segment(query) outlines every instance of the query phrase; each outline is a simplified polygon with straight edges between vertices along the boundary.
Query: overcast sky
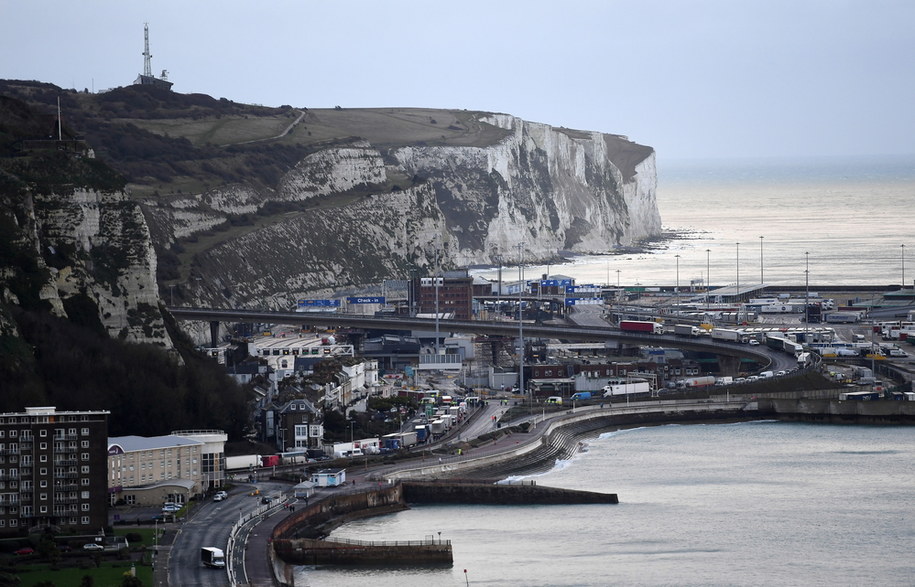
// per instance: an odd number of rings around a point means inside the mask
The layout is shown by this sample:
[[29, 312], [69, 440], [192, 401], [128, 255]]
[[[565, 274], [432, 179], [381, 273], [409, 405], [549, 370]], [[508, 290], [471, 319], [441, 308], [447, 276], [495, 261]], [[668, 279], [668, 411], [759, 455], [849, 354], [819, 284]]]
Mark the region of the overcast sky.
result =
[[915, 0], [365, 0], [271, 0], [267, 1], [209, 0], [0, 0], [0, 78], [46, 81], [67, 88], [98, 90], [131, 84], [143, 67], [143, 24], [149, 23], [153, 73], [167, 70], [175, 92], [200, 93], [246, 103], [318, 107], [432, 107], [496, 111], [547, 124], [619, 134], [657, 149], [659, 162], [688, 158], [727, 157], [915, 154]]

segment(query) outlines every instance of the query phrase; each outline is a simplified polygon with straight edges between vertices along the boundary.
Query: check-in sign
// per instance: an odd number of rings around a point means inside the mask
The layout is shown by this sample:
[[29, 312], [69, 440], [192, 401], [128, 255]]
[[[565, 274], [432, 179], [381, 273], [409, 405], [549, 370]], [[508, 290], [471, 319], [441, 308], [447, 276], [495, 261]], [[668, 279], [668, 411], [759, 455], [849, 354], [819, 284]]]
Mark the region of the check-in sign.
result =
[[353, 304], [385, 304], [385, 296], [366, 296], [364, 297], [348, 297], [347, 299], [348, 303]]

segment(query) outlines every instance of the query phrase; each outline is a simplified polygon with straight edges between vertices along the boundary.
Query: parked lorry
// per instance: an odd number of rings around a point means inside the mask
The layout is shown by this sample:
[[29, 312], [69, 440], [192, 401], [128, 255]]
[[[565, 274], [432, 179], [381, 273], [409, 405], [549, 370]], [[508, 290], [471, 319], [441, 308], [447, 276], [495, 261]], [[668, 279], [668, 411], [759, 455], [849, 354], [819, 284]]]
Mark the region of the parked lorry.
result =
[[410, 432], [404, 432], [400, 434], [401, 443], [403, 448], [408, 448], [416, 445], [418, 441], [418, 435], [416, 431]]
[[421, 443], [425, 442], [429, 439], [430, 433], [430, 428], [428, 424], [422, 425], [415, 425], [414, 429], [417, 436], [417, 441]]
[[205, 566], [213, 568], [225, 568], [225, 559], [223, 551], [221, 549], [214, 547], [203, 547], [201, 550], [201, 561]]
[[677, 382], [677, 387], [684, 388], [690, 388], [701, 387], [715, 384], [715, 376], [699, 376], [684, 379]]
[[279, 465], [282, 463], [280, 455], [266, 455], [261, 457], [262, 465], [264, 467], [270, 467]]
[[628, 332], [641, 332], [655, 334], [664, 334], [664, 329], [663, 325], [652, 321], [627, 321], [625, 320], [620, 322], [620, 330]]
[[678, 324], [674, 326], [674, 334], [682, 336], [691, 336], [696, 337], [701, 335], [701, 329], [696, 326], [690, 325]]
[[610, 381], [603, 389], [603, 397], [608, 398], [615, 396], [642, 394], [650, 394], [650, 382], [642, 380], [635, 380], [633, 381]]
[[252, 469], [261, 466], [261, 455], [257, 455], [251, 454], [252, 455], [230, 456], [226, 456], [226, 469], [231, 470]]
[[712, 328], [711, 335], [712, 340], [735, 342], [740, 342], [744, 343], [748, 342], [748, 338], [741, 330], [721, 328]]

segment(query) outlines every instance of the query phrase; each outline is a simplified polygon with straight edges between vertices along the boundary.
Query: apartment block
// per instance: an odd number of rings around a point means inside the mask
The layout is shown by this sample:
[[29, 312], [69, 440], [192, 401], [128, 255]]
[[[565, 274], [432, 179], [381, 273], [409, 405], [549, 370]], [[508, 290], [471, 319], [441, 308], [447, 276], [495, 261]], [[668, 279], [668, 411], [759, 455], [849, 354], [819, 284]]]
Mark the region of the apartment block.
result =
[[65, 532], [96, 533], [107, 527], [106, 447], [109, 411], [57, 411], [55, 407], [27, 407], [23, 413], [0, 413], [0, 536], [17, 536], [51, 527]]

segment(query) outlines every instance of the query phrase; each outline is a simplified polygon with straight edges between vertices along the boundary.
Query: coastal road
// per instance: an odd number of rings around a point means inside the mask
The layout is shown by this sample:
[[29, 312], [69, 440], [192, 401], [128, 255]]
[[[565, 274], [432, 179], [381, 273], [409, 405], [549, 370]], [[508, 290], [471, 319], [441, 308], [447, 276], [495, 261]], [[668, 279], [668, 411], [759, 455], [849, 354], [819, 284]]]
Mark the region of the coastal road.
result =
[[[262, 494], [254, 497], [248, 495], [254, 486], [243, 485], [235, 489], [226, 500], [219, 502], [209, 501], [203, 502], [181, 527], [170, 549], [168, 559], [169, 579], [168, 584], [192, 587], [197, 586], [220, 587], [231, 585], [226, 570], [205, 567], [200, 560], [200, 548], [208, 546], [214, 546], [226, 551], [231, 528], [242, 516], [246, 516], [259, 508], [261, 495], [276, 494], [288, 489], [288, 485], [279, 483], [263, 482], [256, 485]], [[160, 552], [160, 560], [164, 558], [164, 553]]]

